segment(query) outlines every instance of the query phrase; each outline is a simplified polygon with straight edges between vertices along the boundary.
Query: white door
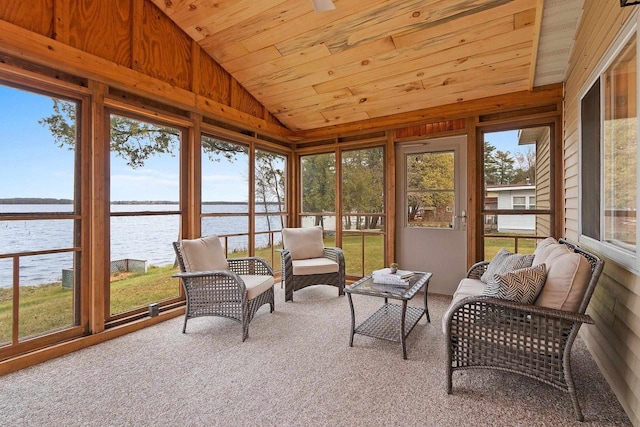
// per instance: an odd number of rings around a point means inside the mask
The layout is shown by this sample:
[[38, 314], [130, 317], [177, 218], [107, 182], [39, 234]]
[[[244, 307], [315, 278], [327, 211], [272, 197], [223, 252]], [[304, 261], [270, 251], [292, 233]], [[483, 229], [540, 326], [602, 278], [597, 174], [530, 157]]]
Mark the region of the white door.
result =
[[396, 257], [401, 269], [433, 272], [429, 285], [429, 292], [452, 295], [466, 271], [466, 251], [467, 234], [466, 211], [466, 135], [397, 144], [397, 175], [396, 226], [397, 234]]

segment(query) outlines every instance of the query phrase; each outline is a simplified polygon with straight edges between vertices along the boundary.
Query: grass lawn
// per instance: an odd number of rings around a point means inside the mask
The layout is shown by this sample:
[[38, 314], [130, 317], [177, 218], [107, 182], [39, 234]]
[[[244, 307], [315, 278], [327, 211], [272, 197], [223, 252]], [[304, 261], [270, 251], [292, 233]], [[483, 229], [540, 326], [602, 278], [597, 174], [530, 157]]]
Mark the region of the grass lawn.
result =
[[515, 249], [515, 238], [507, 235], [504, 237], [484, 237], [484, 246], [485, 260], [491, 260], [497, 253], [500, 249], [505, 248], [514, 253], [528, 254], [534, 252], [538, 240], [534, 238], [518, 238], [518, 250]]

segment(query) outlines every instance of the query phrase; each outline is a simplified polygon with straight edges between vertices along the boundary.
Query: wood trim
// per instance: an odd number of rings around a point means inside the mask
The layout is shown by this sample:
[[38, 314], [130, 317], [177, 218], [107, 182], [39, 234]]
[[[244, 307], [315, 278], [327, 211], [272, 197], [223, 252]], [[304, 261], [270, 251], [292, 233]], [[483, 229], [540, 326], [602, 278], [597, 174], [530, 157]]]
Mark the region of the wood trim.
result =
[[107, 87], [101, 83], [90, 82], [90, 88], [94, 92], [91, 107], [92, 138], [91, 143], [92, 159], [85, 167], [90, 167], [92, 180], [90, 193], [91, 197], [91, 246], [89, 252], [91, 267], [90, 290], [89, 329], [90, 333], [99, 333], [104, 330], [109, 301], [109, 252], [108, 245], [104, 242], [110, 242], [110, 234], [107, 226], [110, 222], [109, 214], [110, 210], [109, 201], [109, 159], [110, 153], [108, 136], [110, 135], [109, 122], [104, 106], [104, 98], [107, 92]]
[[478, 193], [482, 194], [481, 185], [477, 184], [483, 182], [479, 179], [482, 173], [481, 168], [477, 165], [478, 157], [479, 133], [480, 132], [477, 126], [477, 117], [470, 117], [466, 119], [467, 129], [467, 267], [469, 267], [479, 260], [479, 237], [477, 224], [482, 223], [479, 202]]
[[396, 181], [396, 152], [395, 147], [396, 143], [395, 136], [395, 131], [387, 131], [387, 141], [385, 147], [386, 164], [385, 177], [386, 177], [385, 188], [386, 236], [385, 244], [384, 263], [385, 266], [396, 260], [396, 201], [395, 203], [397, 190]]
[[80, 314], [78, 324], [83, 327], [85, 333], [90, 331], [91, 299], [92, 292], [91, 285], [91, 258], [92, 208], [92, 186], [93, 168], [92, 161], [93, 155], [92, 132], [93, 104], [90, 96], [84, 96], [82, 100], [79, 126], [80, 144], [80, 154], [76, 168], [76, 187], [74, 196], [76, 205], [80, 207], [81, 220], [80, 239], [81, 250], [80, 267], [80, 276], [74, 271], [75, 279], [80, 278], [79, 283], [75, 283], [74, 292], [74, 302], [78, 305], [74, 308], [77, 316], [79, 306]]
[[92, 93], [87, 87], [82, 86], [62, 80], [55, 79], [45, 75], [8, 64], [0, 62], [0, 79], [10, 82], [19, 86], [23, 86], [28, 85], [31, 91], [35, 87], [50, 91], [62, 91], [70, 96], [78, 97], [78, 95], [87, 95]]
[[126, 102], [108, 95], [105, 95], [104, 100], [104, 106], [121, 112], [149, 119], [153, 121], [158, 121], [178, 127], [188, 127], [193, 126], [193, 119], [182, 117], [147, 106], [137, 105], [128, 100]]
[[342, 182], [343, 178], [342, 167], [342, 147], [340, 147], [334, 151], [335, 159], [335, 166], [336, 170], [335, 177], [335, 199], [334, 203], [335, 209], [335, 230], [336, 246], [342, 247], [342, 240], [343, 236], [342, 229], [342, 195]]
[[[185, 178], [186, 182], [181, 184], [181, 192], [180, 199], [183, 206], [181, 208], [183, 217], [182, 222], [184, 225], [181, 235], [187, 238], [193, 238], [201, 236], [201, 206], [202, 202], [201, 191], [201, 186], [202, 172], [200, 167], [202, 159], [201, 138], [202, 132], [201, 128], [202, 116], [198, 114], [193, 113], [191, 117], [194, 124], [192, 128], [188, 129], [188, 136], [183, 144], [187, 149], [182, 153], [181, 166], [187, 169], [180, 172], [180, 176]], [[185, 207], [184, 200], [191, 201]], [[184, 291], [181, 285], [181, 296]]]
[[471, 192], [468, 188], [468, 194], [475, 200], [470, 200], [474, 209], [474, 224], [472, 229], [474, 234], [473, 239], [475, 242], [473, 249], [475, 253], [472, 258], [473, 262], [484, 260], [484, 243], [481, 237], [484, 233], [482, 215], [482, 201], [484, 198], [483, 191], [484, 167], [483, 162], [479, 163], [479, 159], [484, 159], [484, 153], [483, 130], [475, 124], [476, 117], [469, 121], [469, 125], [474, 127], [469, 131], [475, 135], [475, 143], [470, 149], [468, 161], [473, 161], [475, 169], [475, 175], [469, 173], [468, 176], [474, 176], [475, 180], [471, 184]]
[[255, 255], [255, 214], [256, 210], [255, 206], [256, 202], [255, 183], [255, 177], [256, 157], [254, 140], [249, 146], [248, 189], [248, 217], [248, 253], [251, 257]]

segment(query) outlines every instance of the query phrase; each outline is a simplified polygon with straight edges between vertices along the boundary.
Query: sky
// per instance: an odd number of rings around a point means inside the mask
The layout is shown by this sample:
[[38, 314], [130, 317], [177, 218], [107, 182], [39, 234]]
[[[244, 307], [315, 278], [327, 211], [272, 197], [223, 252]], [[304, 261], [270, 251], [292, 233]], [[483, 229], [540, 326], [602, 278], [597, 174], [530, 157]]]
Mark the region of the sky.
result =
[[[52, 114], [53, 100], [49, 97], [0, 85], [0, 126], [1, 130], [0, 153], [0, 198], [29, 197], [73, 199], [73, 152], [57, 146], [49, 130], [37, 121]], [[112, 155], [111, 160], [111, 200], [160, 200], [179, 201], [179, 158], [166, 154], [148, 159], [143, 168], [133, 169], [125, 164], [124, 160]], [[247, 201], [247, 166], [241, 167], [234, 165], [223, 159], [219, 162], [206, 161], [203, 171], [203, 194], [203, 201]]]
[[526, 150], [526, 147], [518, 146], [518, 130], [513, 131], [495, 132], [485, 134], [485, 141], [489, 142], [499, 150], [506, 152], [507, 150], [513, 154], [517, 152]]
[[[0, 85], [0, 125], [2, 137], [0, 144], [0, 198], [28, 197], [73, 199], [73, 153], [65, 147], [61, 148], [57, 146], [49, 130], [37, 122], [53, 113], [52, 98]], [[111, 200], [158, 200], [179, 201], [179, 157], [167, 154], [148, 159], [143, 168], [133, 169], [122, 159], [112, 154], [111, 159]], [[223, 158], [218, 162], [204, 161], [202, 176], [203, 184], [202, 201], [233, 201], [246, 202], [248, 197], [247, 179], [248, 175], [246, 159], [232, 164]], [[517, 146], [517, 131], [489, 133], [485, 138], [500, 150], [515, 153], [523, 148]]]

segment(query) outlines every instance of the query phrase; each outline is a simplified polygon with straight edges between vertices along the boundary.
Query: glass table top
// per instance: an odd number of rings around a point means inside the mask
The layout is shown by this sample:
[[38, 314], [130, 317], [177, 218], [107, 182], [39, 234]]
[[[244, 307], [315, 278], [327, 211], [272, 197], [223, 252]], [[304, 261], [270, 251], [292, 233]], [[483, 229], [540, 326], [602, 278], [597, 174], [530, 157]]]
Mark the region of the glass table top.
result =
[[403, 286], [375, 283], [371, 275], [365, 277], [345, 288], [345, 292], [392, 298], [397, 299], [410, 299], [428, 282], [432, 274], [423, 272], [415, 272], [414, 276], [411, 277], [407, 286]]

